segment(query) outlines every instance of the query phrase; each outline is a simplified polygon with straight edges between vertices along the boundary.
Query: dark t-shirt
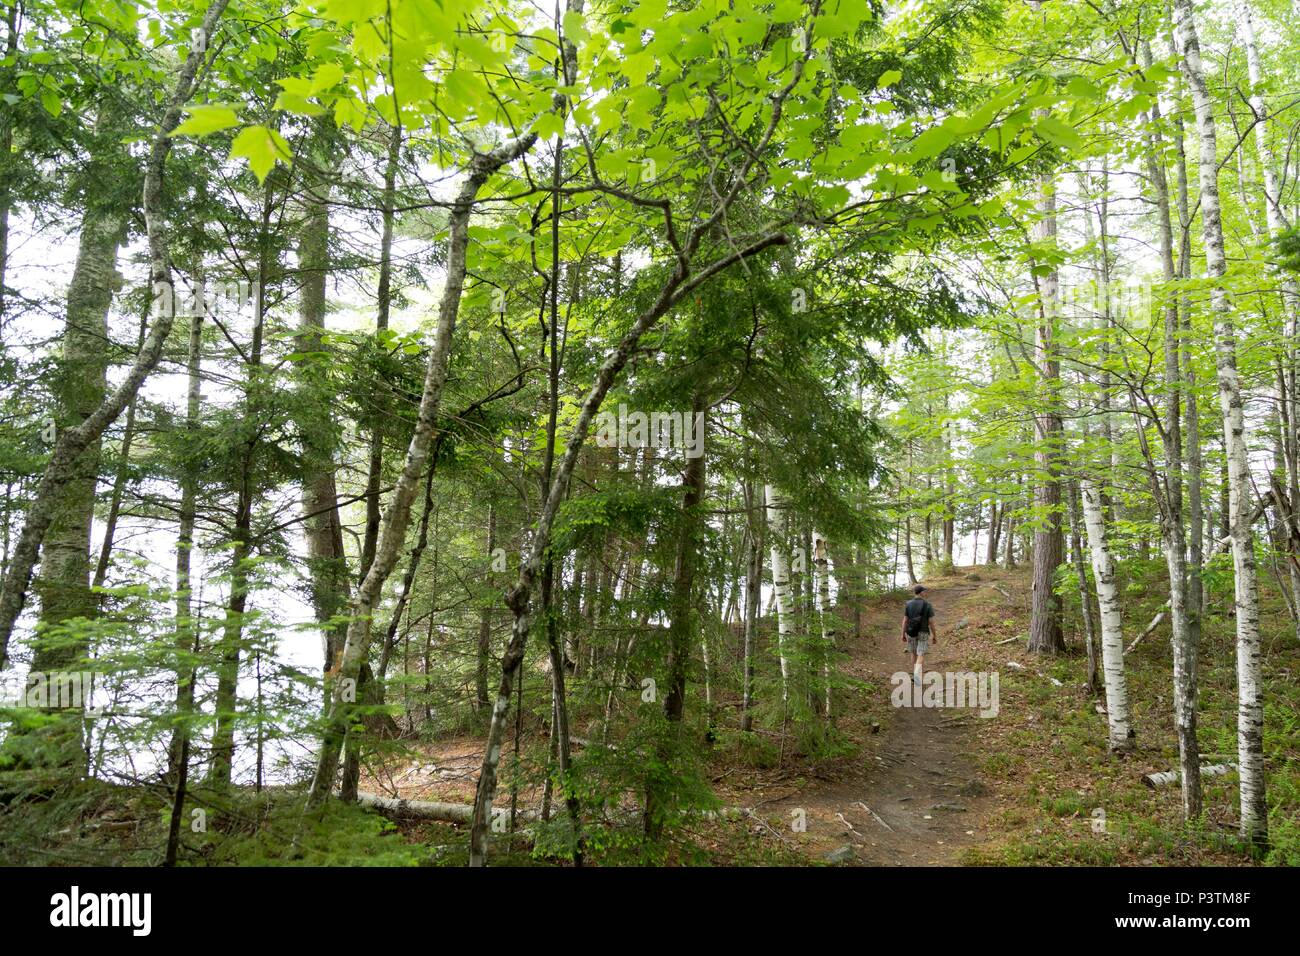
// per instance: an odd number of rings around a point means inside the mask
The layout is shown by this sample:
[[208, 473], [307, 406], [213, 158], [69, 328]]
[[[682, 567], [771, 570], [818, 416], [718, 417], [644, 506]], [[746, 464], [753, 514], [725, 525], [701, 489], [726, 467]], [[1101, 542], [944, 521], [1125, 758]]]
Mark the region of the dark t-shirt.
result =
[[928, 633], [930, 629], [929, 623], [934, 614], [933, 606], [926, 600], [920, 597], [915, 597], [907, 602], [904, 609], [905, 616], [910, 621], [919, 620], [919, 624], [914, 628], [908, 628], [918, 633]]

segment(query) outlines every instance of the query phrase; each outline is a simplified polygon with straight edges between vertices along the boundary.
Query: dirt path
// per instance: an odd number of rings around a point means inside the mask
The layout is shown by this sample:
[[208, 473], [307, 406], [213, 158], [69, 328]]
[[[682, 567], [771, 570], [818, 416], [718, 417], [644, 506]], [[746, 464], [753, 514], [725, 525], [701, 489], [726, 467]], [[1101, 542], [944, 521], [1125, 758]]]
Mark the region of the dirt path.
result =
[[[818, 777], [787, 797], [761, 801], [760, 812], [767, 820], [777, 813], [791, 823], [792, 839], [806, 855], [862, 865], [956, 865], [960, 849], [981, 842], [981, 822], [990, 810], [989, 786], [977, 770], [974, 739], [981, 722], [974, 712], [917, 707], [890, 707], [891, 674], [909, 669], [901, 639], [901, 602], [889, 601], [863, 607], [862, 637], [843, 646], [850, 658], [843, 667], [851, 676], [870, 682], [882, 701], [870, 702], [878, 713], [883, 705], [890, 710], [877, 734], [866, 723], [849, 731], [855, 736], [860, 728], [863, 758], [832, 780]], [[963, 670], [962, 606], [977, 590], [976, 586], [935, 588], [926, 592], [935, 609], [940, 641], [926, 657], [926, 670]], [[806, 833], [793, 829], [801, 810], [806, 822]]]

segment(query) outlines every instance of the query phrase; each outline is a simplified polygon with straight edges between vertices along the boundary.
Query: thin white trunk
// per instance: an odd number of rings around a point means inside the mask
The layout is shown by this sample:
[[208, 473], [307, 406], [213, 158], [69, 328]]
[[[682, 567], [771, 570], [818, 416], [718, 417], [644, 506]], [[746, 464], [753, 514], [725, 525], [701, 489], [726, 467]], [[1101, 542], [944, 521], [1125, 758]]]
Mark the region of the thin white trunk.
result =
[[816, 608], [820, 623], [822, 639], [822, 661], [825, 716], [829, 719], [832, 714], [832, 658], [835, 648], [835, 610], [832, 602], [830, 584], [831, 574], [827, 539], [819, 532], [814, 531], [813, 538]]
[[[1269, 126], [1267, 108], [1262, 95], [1259, 91], [1263, 78], [1254, 28], [1250, 4], [1243, 0], [1239, 4], [1239, 21], [1243, 34], [1251, 92], [1248, 101], [1257, 120], [1254, 130], [1265, 203], [1266, 221], [1270, 237], [1287, 230], [1289, 224], [1280, 204], [1280, 191], [1274, 154], [1268, 136]], [[1294, 291], [1295, 283], [1292, 279], [1289, 284]]]
[[[1181, 358], [1182, 340], [1178, 300], [1170, 299], [1164, 310], [1164, 344], [1166, 389], [1165, 422], [1161, 430], [1166, 473], [1162, 481], [1143, 437], [1142, 443], [1153, 494], [1159, 504], [1170, 587], [1175, 723], [1179, 743], [1184, 819], [1190, 821], [1200, 817], [1203, 805], [1197, 736], [1198, 670], [1198, 635], [1192, 623], [1193, 602], [1190, 597], [1185, 528], [1183, 518], [1183, 459], [1181, 425], [1181, 402], [1185, 392], [1193, 403], [1196, 395], [1184, 387], [1184, 374]], [[1149, 182], [1156, 196], [1163, 280], [1172, 287], [1178, 273], [1175, 262], [1172, 209], [1159, 122], [1161, 118], [1159, 103], [1154, 103], [1148, 118], [1145, 156]], [[1143, 40], [1139, 52], [1141, 65], [1147, 69], [1151, 64], [1150, 44]], [[1145, 423], [1136, 419], [1140, 436], [1145, 436]], [[1130, 405], [1135, 400], [1130, 391]]]
[[1133, 746], [1129, 723], [1128, 698], [1124, 664], [1124, 653], [1120, 601], [1115, 581], [1114, 562], [1105, 539], [1100, 493], [1094, 481], [1086, 477], [1080, 479], [1083, 513], [1098, 597], [1101, 622], [1102, 665], [1109, 727], [1109, 746], [1112, 751], [1130, 750]]
[[[1228, 469], [1230, 533], [1234, 561], [1238, 683], [1238, 750], [1240, 774], [1240, 825], [1242, 836], [1259, 845], [1267, 843], [1267, 813], [1262, 743], [1263, 729], [1258, 594], [1243, 404], [1235, 350], [1236, 331], [1226, 290], [1218, 283], [1212, 292], [1215, 335], [1216, 373], [1223, 416]], [[1217, 143], [1213, 105], [1205, 80], [1191, 0], [1174, 0], [1175, 40], [1193, 100], [1200, 143], [1199, 168], [1204, 248], [1208, 275], [1217, 280], [1224, 276], [1226, 268], [1217, 176]]]
[[789, 558], [786, 552], [787, 540], [783, 496], [771, 485], [765, 485], [765, 492], [768, 526], [771, 539], [771, 557], [773, 586], [778, 618], [778, 651], [782, 681], [782, 702], [788, 702], [788, 660], [786, 656], [786, 649], [793, 632], [793, 608], [791, 602], [791, 592]]
[[1198, 686], [1196, 677], [1198, 649], [1191, 638], [1187, 610], [1187, 577], [1186, 558], [1181, 521], [1175, 523], [1166, 521], [1164, 547], [1170, 580], [1171, 644], [1173, 655], [1173, 675], [1175, 719], [1183, 778], [1188, 783], [1182, 789], [1185, 819], [1192, 820], [1200, 816], [1202, 809], [1202, 795], [1199, 782], [1199, 755], [1197, 737]]

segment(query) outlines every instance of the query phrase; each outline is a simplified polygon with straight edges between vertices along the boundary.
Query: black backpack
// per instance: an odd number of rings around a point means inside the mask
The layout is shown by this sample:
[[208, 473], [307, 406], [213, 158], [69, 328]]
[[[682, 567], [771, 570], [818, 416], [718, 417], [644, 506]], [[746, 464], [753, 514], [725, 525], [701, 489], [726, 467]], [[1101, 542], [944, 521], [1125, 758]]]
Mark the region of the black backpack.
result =
[[906, 619], [905, 632], [909, 637], [916, 637], [925, 627], [933, 613], [928, 601], [922, 598], [918, 597], [910, 600], [906, 603], [904, 610]]

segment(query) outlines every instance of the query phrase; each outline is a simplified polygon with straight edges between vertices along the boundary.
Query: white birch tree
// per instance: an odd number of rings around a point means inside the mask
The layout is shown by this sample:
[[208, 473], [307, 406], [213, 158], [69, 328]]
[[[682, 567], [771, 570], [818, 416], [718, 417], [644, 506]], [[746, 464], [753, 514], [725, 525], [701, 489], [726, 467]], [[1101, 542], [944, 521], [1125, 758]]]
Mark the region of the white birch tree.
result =
[[1120, 599], [1116, 582], [1113, 556], [1106, 540], [1100, 491], [1092, 477], [1082, 476], [1080, 482], [1084, 520], [1098, 598], [1101, 622], [1102, 667], [1106, 701], [1109, 747], [1113, 753], [1132, 749], [1134, 743], [1129, 721], [1128, 691], [1124, 666], [1124, 650]]
[[1227, 271], [1218, 184], [1218, 151], [1213, 102], [1205, 78], [1191, 0], [1174, 0], [1175, 41], [1183, 74], [1192, 96], [1199, 142], [1198, 172], [1201, 191], [1202, 226], [1207, 272], [1216, 282], [1211, 294], [1215, 336], [1216, 376], [1224, 423], [1229, 492], [1229, 533], [1234, 561], [1238, 696], [1238, 753], [1240, 780], [1240, 830], [1243, 837], [1258, 845], [1267, 843], [1267, 812], [1265, 789], [1258, 592], [1244, 409], [1236, 352], [1236, 330], [1232, 308], [1223, 279]]
[[773, 485], [765, 485], [765, 496], [771, 552], [772, 581], [777, 609], [778, 625], [777, 642], [782, 684], [782, 703], [788, 703], [789, 669], [787, 651], [793, 636], [793, 611], [789, 556], [787, 552], [788, 539], [784, 497]]

